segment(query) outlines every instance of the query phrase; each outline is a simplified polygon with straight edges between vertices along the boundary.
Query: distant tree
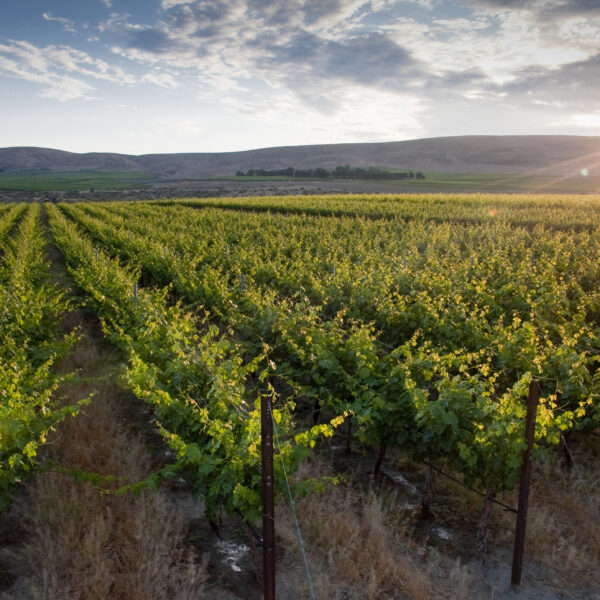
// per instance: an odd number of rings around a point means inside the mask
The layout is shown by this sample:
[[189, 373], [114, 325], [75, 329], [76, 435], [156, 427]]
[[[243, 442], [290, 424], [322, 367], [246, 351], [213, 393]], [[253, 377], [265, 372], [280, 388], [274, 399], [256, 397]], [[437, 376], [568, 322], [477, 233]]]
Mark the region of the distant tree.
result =
[[[426, 177], [420, 172], [416, 173], [412, 170], [408, 172], [397, 172], [370, 166], [371, 167], [353, 167], [346, 165], [344, 166], [338, 166], [331, 170], [321, 167], [302, 169], [296, 169], [292, 167], [270, 170], [262, 169], [248, 169], [246, 176], [276, 176], [292, 178], [310, 178], [327, 179], [332, 177], [342, 179], [404, 180], [405, 179], [423, 179]], [[236, 175], [244, 175], [243, 171], [237, 171]]]

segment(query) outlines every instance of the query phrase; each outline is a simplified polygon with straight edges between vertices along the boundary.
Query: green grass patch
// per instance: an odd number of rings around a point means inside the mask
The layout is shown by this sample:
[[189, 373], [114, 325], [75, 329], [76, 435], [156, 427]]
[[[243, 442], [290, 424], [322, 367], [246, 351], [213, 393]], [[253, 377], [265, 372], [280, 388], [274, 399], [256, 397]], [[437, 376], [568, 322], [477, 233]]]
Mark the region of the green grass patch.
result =
[[415, 183], [432, 188], [437, 188], [441, 191], [465, 190], [470, 191], [476, 190], [482, 193], [489, 191], [541, 193], [551, 192], [578, 193], [598, 193], [600, 189], [600, 176], [594, 175], [583, 176], [579, 174], [567, 176], [548, 174], [541, 175], [519, 174], [455, 174], [447, 173], [425, 172], [426, 179]]
[[0, 173], [0, 190], [23, 191], [68, 191], [114, 189], [135, 189], [147, 187], [155, 178], [152, 174], [137, 172], [107, 172], [85, 171], [59, 173], [52, 172], [28, 171], [30, 172], [20, 172]]
[[[396, 187], [398, 193], [409, 192], [471, 192], [560, 193], [600, 193], [600, 176], [596, 175], [583, 176], [579, 174], [564, 176], [548, 174], [540, 175], [497, 173], [445, 173], [424, 171], [425, 179], [407, 179], [403, 180], [336, 178], [316, 178], [273, 176], [227, 176], [211, 178], [212, 180], [238, 182], [277, 181], [337, 181], [345, 183], [363, 183], [371, 185], [375, 189], [378, 184], [385, 184], [387, 189], [391, 185]], [[407, 172], [407, 169], [393, 168], [381, 168], [390, 172]]]

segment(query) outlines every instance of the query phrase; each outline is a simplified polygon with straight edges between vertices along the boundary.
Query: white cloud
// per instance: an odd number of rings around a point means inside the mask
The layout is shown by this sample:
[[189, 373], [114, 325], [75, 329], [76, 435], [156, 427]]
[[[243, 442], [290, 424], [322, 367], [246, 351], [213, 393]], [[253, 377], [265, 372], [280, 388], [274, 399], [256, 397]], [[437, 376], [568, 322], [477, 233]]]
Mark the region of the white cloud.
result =
[[25, 41], [9, 40], [7, 44], [0, 44], [0, 74], [16, 77], [42, 85], [41, 96], [63, 101], [91, 97], [90, 93], [96, 89], [87, 79], [107, 81], [123, 85], [136, 83], [135, 77], [118, 67], [99, 59], [93, 58], [86, 53], [68, 46], [60, 46], [50, 45], [42, 48]]
[[57, 100], [62, 102], [70, 100], [83, 99], [94, 99], [91, 95], [95, 88], [92, 86], [80, 80], [70, 77], [52, 78], [42, 89], [40, 93], [41, 97]]
[[173, 75], [169, 73], [154, 72], [150, 72], [142, 76], [139, 80], [143, 83], [149, 83], [154, 84], [160, 87], [169, 88], [173, 89], [178, 87], [177, 81]]
[[62, 24], [65, 31], [69, 32], [76, 33], [76, 30], [73, 21], [69, 19], [61, 17], [55, 17], [51, 15], [52, 14], [47, 12], [42, 15], [45, 20], [58, 22]]
[[161, 3], [161, 7], [163, 10], [167, 10], [171, 8], [176, 6], [193, 4], [195, 0], [162, 0]]

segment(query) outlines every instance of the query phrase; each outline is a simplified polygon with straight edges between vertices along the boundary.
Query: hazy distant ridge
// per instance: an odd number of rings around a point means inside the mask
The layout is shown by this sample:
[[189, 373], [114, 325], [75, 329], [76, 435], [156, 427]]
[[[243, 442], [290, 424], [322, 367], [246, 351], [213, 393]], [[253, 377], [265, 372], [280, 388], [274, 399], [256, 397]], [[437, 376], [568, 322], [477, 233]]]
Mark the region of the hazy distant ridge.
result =
[[93, 153], [79, 154], [44, 148], [24, 147], [0, 148], [0, 167], [4, 172], [34, 170], [69, 172], [85, 170], [98, 171], [146, 172], [163, 179], [180, 180], [233, 174], [239, 170], [245, 171], [250, 168], [276, 169], [290, 167], [302, 168], [321, 167], [332, 169], [339, 165], [386, 167], [458, 173], [521, 173], [542, 170], [547, 174], [573, 174], [585, 168], [597, 173], [595, 165], [600, 164], [600, 137], [582, 136], [461, 136], [383, 143], [313, 145], [267, 148], [240, 152], [130, 155], [111, 153]]

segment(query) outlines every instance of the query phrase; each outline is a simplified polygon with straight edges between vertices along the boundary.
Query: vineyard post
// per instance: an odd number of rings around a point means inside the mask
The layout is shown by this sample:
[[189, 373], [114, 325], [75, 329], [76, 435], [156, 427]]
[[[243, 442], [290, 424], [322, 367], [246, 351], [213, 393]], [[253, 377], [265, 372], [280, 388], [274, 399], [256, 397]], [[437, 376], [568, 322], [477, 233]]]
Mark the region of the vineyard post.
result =
[[138, 284], [136, 281], [133, 286], [133, 293], [134, 301], [137, 305], [138, 301]]
[[520, 480], [518, 508], [512, 567], [511, 583], [513, 587], [520, 585], [521, 581], [524, 551], [529, 492], [530, 481], [537, 409], [540, 395], [540, 387], [538, 382], [532, 381], [529, 387], [525, 432], [527, 445], [523, 455], [522, 471]]
[[421, 499], [421, 519], [425, 520], [431, 518], [431, 502], [433, 494], [433, 471], [432, 466], [428, 463], [426, 463], [425, 480], [424, 487]]
[[273, 424], [270, 399], [267, 395], [263, 395], [261, 401], [261, 443], [262, 465], [262, 490], [263, 512], [263, 574], [264, 600], [275, 600], [275, 567], [274, 544], [274, 509], [273, 446]]

